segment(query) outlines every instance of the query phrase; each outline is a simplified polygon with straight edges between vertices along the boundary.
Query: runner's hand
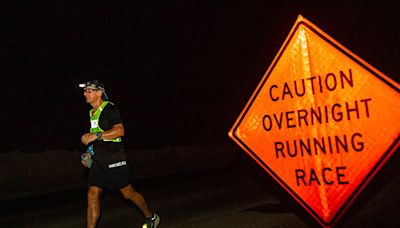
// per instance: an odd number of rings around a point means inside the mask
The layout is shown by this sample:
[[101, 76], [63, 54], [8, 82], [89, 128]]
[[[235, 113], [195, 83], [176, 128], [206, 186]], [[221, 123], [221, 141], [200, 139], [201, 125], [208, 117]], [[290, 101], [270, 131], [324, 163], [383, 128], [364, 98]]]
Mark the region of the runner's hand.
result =
[[81, 142], [86, 145], [87, 145], [92, 142], [96, 140], [97, 140], [97, 135], [94, 133], [88, 133], [84, 134], [81, 138]]

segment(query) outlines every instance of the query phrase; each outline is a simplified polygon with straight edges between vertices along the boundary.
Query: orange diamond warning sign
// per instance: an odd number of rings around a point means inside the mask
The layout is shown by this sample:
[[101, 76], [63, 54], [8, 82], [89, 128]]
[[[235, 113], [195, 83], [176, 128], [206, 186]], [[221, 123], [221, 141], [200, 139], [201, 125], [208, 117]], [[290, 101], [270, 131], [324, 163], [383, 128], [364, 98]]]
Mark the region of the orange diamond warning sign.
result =
[[358, 57], [300, 15], [287, 38], [250, 99], [229, 133], [230, 137], [237, 143], [305, 208], [322, 226], [332, 226], [375, 174], [399, 146], [400, 124], [400, 86], [392, 80]]

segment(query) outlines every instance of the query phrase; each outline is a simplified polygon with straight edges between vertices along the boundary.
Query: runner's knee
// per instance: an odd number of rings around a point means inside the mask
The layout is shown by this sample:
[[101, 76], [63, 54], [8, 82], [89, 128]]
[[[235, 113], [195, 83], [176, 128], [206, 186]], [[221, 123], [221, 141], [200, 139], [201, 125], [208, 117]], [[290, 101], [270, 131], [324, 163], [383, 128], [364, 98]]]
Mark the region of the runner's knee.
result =
[[100, 197], [101, 193], [101, 189], [100, 188], [96, 188], [90, 187], [88, 191], [87, 197], [88, 199], [88, 203], [93, 203], [98, 201]]

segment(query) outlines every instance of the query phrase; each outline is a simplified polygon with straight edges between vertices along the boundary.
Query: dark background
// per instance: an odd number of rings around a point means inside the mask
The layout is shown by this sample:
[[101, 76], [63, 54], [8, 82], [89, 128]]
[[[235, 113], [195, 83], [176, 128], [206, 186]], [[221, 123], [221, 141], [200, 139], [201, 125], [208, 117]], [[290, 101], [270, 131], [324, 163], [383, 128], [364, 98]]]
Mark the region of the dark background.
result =
[[84, 103], [82, 91], [77, 84], [92, 79], [104, 80], [108, 95], [119, 107], [123, 116], [127, 133], [125, 140], [127, 148], [156, 148], [165, 146], [222, 143], [233, 143], [228, 139], [227, 134], [282, 44], [299, 14], [301, 14], [354, 53], [396, 81], [400, 83], [400, 46], [399, 41], [400, 2], [395, 0], [353, 1], [282, 1], [215, 0], [211, 1], [148, 1], [111, 2], [106, 3], [90, 2], [31, 1], [27, 3], [3, 2], [0, 24], [1, 62], [0, 74], [2, 93], [2, 153], [14, 150], [25, 152], [38, 152], [55, 149], [75, 150], [80, 148], [80, 137], [87, 128], [89, 106]]

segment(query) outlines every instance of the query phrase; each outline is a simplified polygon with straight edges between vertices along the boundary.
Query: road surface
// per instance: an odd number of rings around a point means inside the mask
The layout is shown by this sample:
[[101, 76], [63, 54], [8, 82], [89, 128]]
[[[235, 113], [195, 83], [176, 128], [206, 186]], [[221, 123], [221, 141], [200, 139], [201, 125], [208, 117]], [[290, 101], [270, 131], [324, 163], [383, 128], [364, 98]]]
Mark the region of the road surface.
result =
[[[318, 227], [317, 223], [307, 215], [303, 209], [289, 197], [262, 171], [257, 168], [235, 166], [232, 167], [137, 180], [133, 183], [138, 191], [144, 195], [150, 205], [161, 217], [160, 228], [183, 228], [216, 227], [220, 228], [277, 227]], [[85, 227], [86, 203], [85, 199], [86, 189], [81, 188], [66, 191], [0, 202], [0, 227], [19, 227], [56, 228]], [[393, 176], [383, 185], [367, 194], [363, 194], [348, 211], [338, 225], [338, 227], [400, 227], [400, 218], [398, 214], [400, 202], [400, 177], [398, 173]], [[133, 206], [121, 198], [118, 192], [108, 192], [103, 194], [102, 207], [102, 216], [98, 227], [102, 228], [135, 227], [140, 227], [142, 220], [140, 212]]]

